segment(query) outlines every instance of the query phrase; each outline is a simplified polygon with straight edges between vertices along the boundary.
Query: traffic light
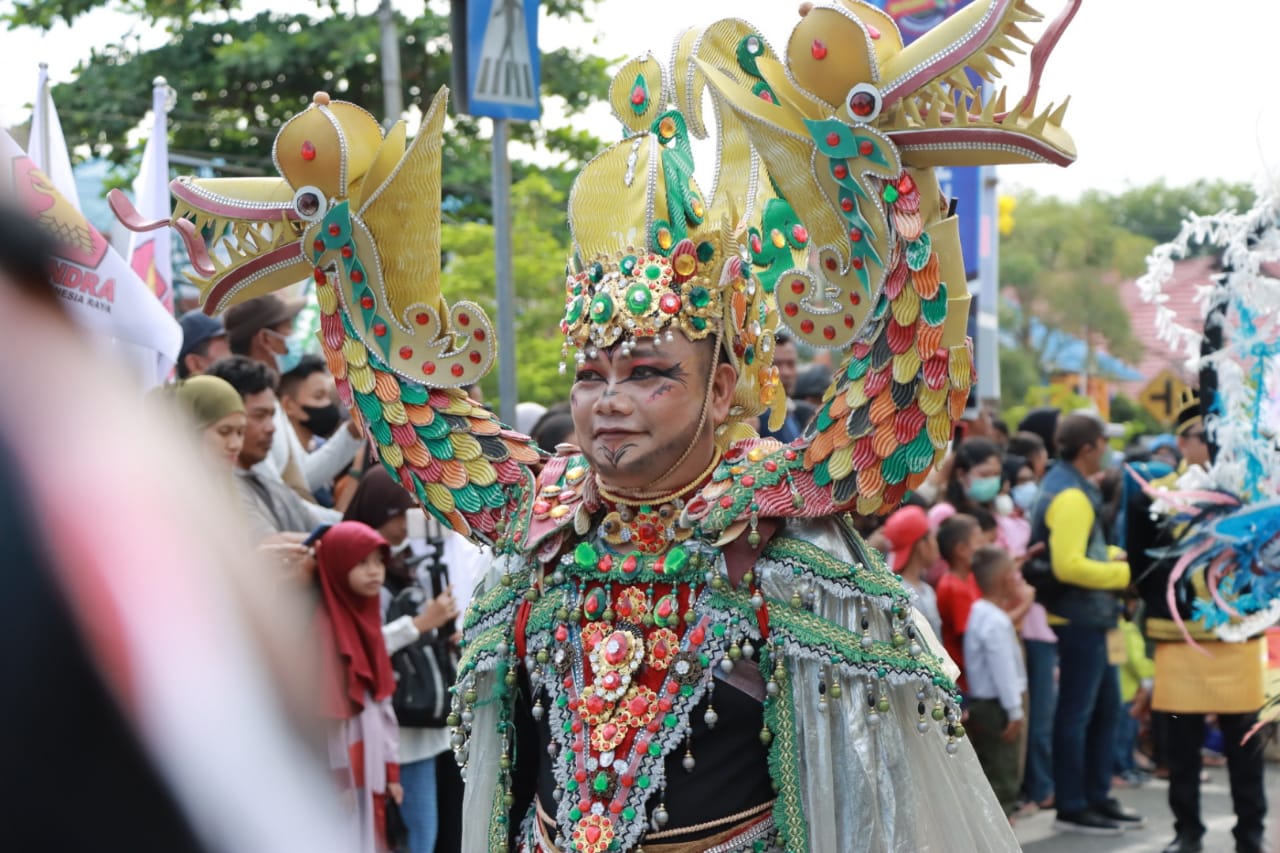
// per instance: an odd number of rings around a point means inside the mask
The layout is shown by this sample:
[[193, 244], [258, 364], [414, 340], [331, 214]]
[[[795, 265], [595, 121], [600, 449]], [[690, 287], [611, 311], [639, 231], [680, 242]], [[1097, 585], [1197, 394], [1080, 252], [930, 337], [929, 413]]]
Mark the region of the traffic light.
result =
[[1001, 236], [1009, 236], [1013, 229], [1015, 224], [1013, 213], [1017, 205], [1017, 198], [1007, 195], [1000, 195], [998, 198], [998, 229]]

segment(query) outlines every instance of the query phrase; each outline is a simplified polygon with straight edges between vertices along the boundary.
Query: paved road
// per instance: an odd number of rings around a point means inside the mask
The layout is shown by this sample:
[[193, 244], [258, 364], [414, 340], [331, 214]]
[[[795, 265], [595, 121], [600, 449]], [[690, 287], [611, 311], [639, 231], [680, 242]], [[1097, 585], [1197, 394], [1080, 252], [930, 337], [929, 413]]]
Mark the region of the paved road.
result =
[[[1172, 819], [1167, 807], [1167, 783], [1153, 779], [1138, 789], [1118, 789], [1114, 792], [1125, 804], [1138, 810], [1148, 818], [1145, 829], [1127, 832], [1120, 837], [1097, 837], [1053, 832], [1051, 810], [1020, 820], [1015, 827], [1016, 835], [1026, 853], [1157, 853], [1173, 838]], [[1205, 838], [1206, 853], [1230, 853], [1235, 849], [1230, 831], [1234, 823], [1225, 768], [1210, 768], [1210, 780], [1201, 786], [1202, 812], [1208, 832]], [[1266, 783], [1269, 805], [1274, 810], [1280, 802], [1280, 765], [1268, 763]], [[1280, 816], [1273, 811], [1268, 822], [1268, 850], [1280, 852]]]

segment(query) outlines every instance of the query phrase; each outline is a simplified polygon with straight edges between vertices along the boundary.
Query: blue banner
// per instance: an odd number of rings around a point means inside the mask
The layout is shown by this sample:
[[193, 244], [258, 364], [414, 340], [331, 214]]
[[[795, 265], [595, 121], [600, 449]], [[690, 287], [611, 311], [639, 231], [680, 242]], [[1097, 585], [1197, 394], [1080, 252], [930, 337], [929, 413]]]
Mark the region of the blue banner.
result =
[[540, 56], [537, 36], [538, 0], [470, 0], [467, 6], [468, 111], [471, 115], [522, 120], [536, 120], [540, 115]]

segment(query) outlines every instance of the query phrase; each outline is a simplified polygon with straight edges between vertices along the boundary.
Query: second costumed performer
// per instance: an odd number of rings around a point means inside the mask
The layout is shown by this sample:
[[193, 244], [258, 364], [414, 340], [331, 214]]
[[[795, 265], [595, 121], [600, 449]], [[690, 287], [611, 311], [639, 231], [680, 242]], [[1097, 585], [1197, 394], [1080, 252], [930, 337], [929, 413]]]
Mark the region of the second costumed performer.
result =
[[[1060, 110], [1036, 107], [1040, 70], [1079, 0], [1046, 29], [1032, 61], [1031, 89], [1015, 104], [978, 102], [968, 72], [990, 78], [1035, 14], [1019, 0], [978, 0], [905, 49], [891, 17], [853, 1], [803, 10], [784, 52], [776, 53], [748, 23], [730, 19], [681, 35], [667, 70], [650, 56], [624, 65], [609, 96], [630, 135], [583, 168], [568, 203], [575, 248], [562, 324], [579, 448], [561, 448], [534, 477], [540, 454], [464, 393], [494, 360], [492, 325], [476, 305], [444, 301], [439, 250], [440, 143], [445, 99], [438, 97], [408, 149], [402, 122], [384, 135], [370, 114], [323, 94], [280, 130], [273, 151], [281, 179], [178, 179], [175, 212], [209, 313], [314, 274], [321, 315], [321, 345], [343, 395], [388, 471], [445, 524], [494, 548], [495, 558], [468, 614], [452, 719], [454, 749], [465, 770], [465, 851], [991, 851], [1019, 849], [964, 734], [951, 666], [900, 582], [854, 532], [846, 512], [889, 513], [942, 457], [972, 384], [967, 295], [956, 221], [932, 167], [1073, 160]], [[839, 350], [845, 359], [805, 435], [791, 446], [757, 437], [750, 424], [783, 401], [771, 356], [779, 320], [801, 341]], [[694, 180], [690, 137], [706, 134], [701, 102], [708, 91], [716, 107], [719, 160], [714, 193], [704, 197]], [[212, 223], [235, 239], [231, 254], [206, 249], [199, 228]], [[141, 220], [120, 197], [112, 202], [131, 228], [162, 227]]]

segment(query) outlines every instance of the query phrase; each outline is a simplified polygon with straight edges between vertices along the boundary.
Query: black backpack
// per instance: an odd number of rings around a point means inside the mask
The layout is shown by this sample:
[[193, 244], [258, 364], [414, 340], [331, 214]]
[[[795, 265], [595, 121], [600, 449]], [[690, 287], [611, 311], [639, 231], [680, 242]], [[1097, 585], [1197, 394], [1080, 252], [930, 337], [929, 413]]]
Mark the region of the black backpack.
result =
[[[396, 681], [392, 702], [399, 724], [406, 727], [440, 728], [445, 726], [451, 703], [449, 691], [455, 680], [457, 660], [448, 640], [449, 625], [437, 631], [424, 635], [411, 645], [390, 655]], [[397, 593], [388, 608], [385, 621], [390, 622], [403, 616], [416, 617], [426, 602], [430, 600], [432, 592], [412, 584]], [[433, 585], [443, 589], [447, 582], [445, 568], [437, 563], [431, 566]]]

